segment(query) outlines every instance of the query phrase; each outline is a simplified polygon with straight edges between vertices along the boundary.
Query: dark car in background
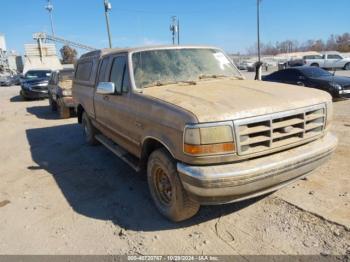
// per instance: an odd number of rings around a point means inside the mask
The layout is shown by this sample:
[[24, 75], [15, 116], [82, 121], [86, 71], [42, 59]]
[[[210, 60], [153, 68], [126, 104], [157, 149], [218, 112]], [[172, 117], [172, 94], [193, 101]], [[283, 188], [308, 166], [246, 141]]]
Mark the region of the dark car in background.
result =
[[21, 89], [20, 94], [25, 100], [30, 99], [38, 99], [47, 98], [48, 96], [48, 84], [52, 71], [50, 70], [28, 70], [24, 76], [21, 81]]
[[323, 69], [316, 67], [304, 66], [299, 67], [290, 68], [278, 71], [266, 76], [261, 77], [263, 81], [277, 82], [282, 83], [291, 84], [319, 89], [327, 92], [331, 94], [333, 98], [339, 98], [346, 99], [350, 98], [350, 78], [348, 77], [337, 76]]

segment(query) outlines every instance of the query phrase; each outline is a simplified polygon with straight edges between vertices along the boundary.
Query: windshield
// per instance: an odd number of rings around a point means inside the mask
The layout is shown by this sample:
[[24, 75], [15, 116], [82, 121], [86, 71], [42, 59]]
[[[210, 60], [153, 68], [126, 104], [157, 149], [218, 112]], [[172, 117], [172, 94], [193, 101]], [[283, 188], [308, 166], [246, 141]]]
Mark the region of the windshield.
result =
[[132, 55], [132, 59], [135, 83], [137, 88], [144, 88], [157, 85], [161, 85], [169, 83], [188, 82], [197, 81], [204, 78], [229, 77], [243, 78], [239, 72], [232, 64], [226, 56], [220, 51], [215, 49], [193, 48], [188, 48], [186, 49], [175, 49], [153, 50], [137, 52]]
[[315, 67], [312, 67], [308, 68], [303, 68], [301, 71], [307, 76], [312, 78], [313, 77], [317, 77], [332, 76], [332, 74], [327, 71], [320, 68]]
[[72, 80], [74, 75], [74, 70], [62, 70], [61, 72], [60, 70], [59, 77], [59, 81], [61, 81]]
[[51, 73], [51, 71], [45, 70], [39, 70], [41, 71], [37, 70], [39, 71], [29, 71], [25, 74], [25, 78], [31, 79], [40, 78], [46, 78], [50, 77]]

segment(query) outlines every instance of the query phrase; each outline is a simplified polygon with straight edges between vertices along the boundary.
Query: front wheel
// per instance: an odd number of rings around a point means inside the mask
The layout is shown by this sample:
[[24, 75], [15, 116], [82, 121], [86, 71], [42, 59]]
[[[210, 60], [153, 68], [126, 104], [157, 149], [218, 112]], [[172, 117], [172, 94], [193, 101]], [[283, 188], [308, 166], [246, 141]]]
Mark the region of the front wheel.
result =
[[177, 172], [175, 161], [165, 149], [158, 149], [151, 154], [148, 161], [147, 172], [148, 183], [151, 195], [156, 206], [162, 215], [175, 222], [179, 222], [188, 219], [193, 216], [198, 212], [200, 206], [199, 203], [191, 199], [183, 187]]
[[55, 112], [56, 110], [57, 112], [57, 105], [56, 100], [55, 102], [51, 96], [50, 94], [49, 98], [49, 102], [51, 109], [51, 111]]
[[350, 70], [350, 63], [347, 63], [344, 68], [346, 70]]

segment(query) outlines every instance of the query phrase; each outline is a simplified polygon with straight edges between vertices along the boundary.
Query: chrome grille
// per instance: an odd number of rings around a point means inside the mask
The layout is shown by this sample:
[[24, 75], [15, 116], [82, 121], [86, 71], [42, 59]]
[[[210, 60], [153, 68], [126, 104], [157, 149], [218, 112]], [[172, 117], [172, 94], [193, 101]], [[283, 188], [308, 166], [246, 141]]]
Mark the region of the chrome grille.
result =
[[268, 115], [234, 121], [238, 154], [243, 155], [251, 154], [288, 145], [321, 135], [325, 127], [326, 115], [326, 109], [325, 104], [310, 107]]

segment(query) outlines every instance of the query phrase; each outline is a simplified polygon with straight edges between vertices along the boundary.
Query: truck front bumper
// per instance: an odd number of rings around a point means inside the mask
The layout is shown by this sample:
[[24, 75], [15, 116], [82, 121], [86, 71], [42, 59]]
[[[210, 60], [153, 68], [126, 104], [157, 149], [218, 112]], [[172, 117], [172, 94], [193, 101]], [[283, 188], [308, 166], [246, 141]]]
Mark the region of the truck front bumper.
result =
[[176, 164], [183, 186], [192, 198], [203, 204], [219, 204], [235, 202], [263, 195], [276, 190], [286, 185], [307, 175], [325, 162], [329, 158], [336, 147], [337, 143], [337, 138], [328, 132], [324, 137], [311, 143], [271, 155], [255, 159], [230, 164], [210, 166], [192, 166], [181, 163]]

